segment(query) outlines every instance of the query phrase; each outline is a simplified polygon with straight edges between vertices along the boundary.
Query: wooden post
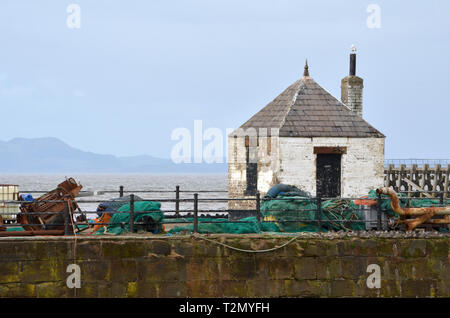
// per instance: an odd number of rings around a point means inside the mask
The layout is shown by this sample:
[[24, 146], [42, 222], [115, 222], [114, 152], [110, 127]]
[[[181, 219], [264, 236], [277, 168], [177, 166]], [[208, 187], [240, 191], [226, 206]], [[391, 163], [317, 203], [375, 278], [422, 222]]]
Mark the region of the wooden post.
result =
[[[397, 192], [401, 192], [402, 182], [404, 180], [401, 180], [407, 176], [406, 167], [406, 165], [405, 164], [401, 164], [400, 167], [400, 171], [398, 173], [397, 185], [397, 189], [394, 188]], [[406, 190], [409, 190], [407, 189], [409, 188], [405, 187]]]
[[414, 183], [410, 180], [406, 178], [405, 178], [402, 180], [412, 187], [414, 187], [417, 191], [421, 191], [420, 193], [424, 195], [424, 196], [428, 198], [432, 198], [432, 196], [426, 192], [427, 191], [423, 188]]
[[[413, 164], [410, 170], [410, 180], [414, 182], [414, 181], [417, 182], [418, 178], [417, 168], [417, 164]], [[412, 191], [412, 187], [409, 183], [408, 186], [408, 191]], [[414, 196], [414, 194], [412, 193], [409, 195]]]
[[121, 185], [119, 188], [119, 197], [123, 197], [124, 191], [124, 187]]
[[[443, 187], [444, 195], [444, 199], [445, 201], [448, 197], [449, 180], [450, 174], [450, 163], [449, 165], [448, 163], [447, 168], [445, 175], [444, 188]], [[449, 227], [450, 229], [450, 224]]]
[[[434, 171], [433, 186], [432, 185], [433, 197], [437, 196], [436, 195], [436, 194], [438, 183], [439, 182], [438, 178], [441, 173], [441, 166], [440, 164], [436, 164]], [[430, 178], [431, 180], [431, 176], [430, 174]]]

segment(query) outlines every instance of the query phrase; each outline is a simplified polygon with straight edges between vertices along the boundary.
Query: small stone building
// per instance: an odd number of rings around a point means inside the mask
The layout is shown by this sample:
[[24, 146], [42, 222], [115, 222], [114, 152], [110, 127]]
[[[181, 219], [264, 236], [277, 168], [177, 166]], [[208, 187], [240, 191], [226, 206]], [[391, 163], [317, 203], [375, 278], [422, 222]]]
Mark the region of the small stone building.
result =
[[[291, 85], [271, 102], [228, 136], [228, 188], [229, 198], [255, 198], [256, 193], [260, 192], [262, 197], [274, 184], [282, 183], [294, 185], [316, 196], [327, 197], [356, 197], [367, 194], [369, 190], [383, 185], [384, 171], [384, 152], [385, 136], [362, 118], [362, 100], [363, 80], [355, 75], [356, 63], [356, 54], [352, 53], [350, 57], [350, 74], [341, 81], [341, 101], [335, 98], [310, 77], [307, 62], [302, 77]], [[229, 201], [229, 208], [235, 210], [255, 208], [255, 200], [241, 201]]]

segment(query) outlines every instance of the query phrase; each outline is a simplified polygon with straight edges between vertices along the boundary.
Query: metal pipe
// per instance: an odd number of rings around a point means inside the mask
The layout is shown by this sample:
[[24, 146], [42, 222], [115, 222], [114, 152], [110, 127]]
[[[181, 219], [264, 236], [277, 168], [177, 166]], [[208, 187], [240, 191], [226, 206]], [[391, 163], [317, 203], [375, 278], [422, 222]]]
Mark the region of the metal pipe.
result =
[[180, 203], [180, 187], [178, 184], [176, 187], [175, 193], [176, 191], [176, 199], [175, 204], [176, 216], [179, 217]]
[[194, 195], [194, 223], [193, 225], [194, 233], [198, 233], [198, 195], [196, 192]]
[[130, 232], [133, 233], [134, 231], [134, 203], [135, 201], [134, 194], [130, 194], [130, 213], [129, 222]]
[[353, 53], [351, 54], [350, 55], [350, 66], [349, 75], [351, 76], [355, 76], [356, 72], [356, 55], [357, 54]]
[[261, 221], [260, 200], [260, 194], [259, 190], [256, 194], [256, 213], [257, 221], [259, 222]]
[[450, 224], [450, 219], [432, 219], [430, 220], [429, 220], [425, 223], [436, 224]]
[[408, 208], [403, 208], [400, 206], [400, 202], [398, 197], [395, 191], [387, 187], [385, 187], [376, 189], [377, 194], [382, 194], [390, 196], [392, 210], [398, 214], [402, 216], [419, 216], [432, 213], [438, 215], [450, 215], [450, 206], [442, 207], [430, 207]]

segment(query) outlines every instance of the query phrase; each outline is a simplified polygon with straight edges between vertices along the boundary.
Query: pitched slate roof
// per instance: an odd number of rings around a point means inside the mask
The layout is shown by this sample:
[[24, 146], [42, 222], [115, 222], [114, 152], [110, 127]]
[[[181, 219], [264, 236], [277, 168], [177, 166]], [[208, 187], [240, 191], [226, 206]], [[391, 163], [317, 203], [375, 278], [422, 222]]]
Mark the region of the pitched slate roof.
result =
[[334, 97], [312, 79], [309, 75], [308, 69], [306, 64], [304, 76], [295, 82], [261, 110], [240, 127], [246, 129], [252, 127], [258, 131], [258, 128], [267, 128], [270, 136], [270, 128], [279, 128], [279, 137], [370, 137], [383, 138], [384, 135], [351, 110], [340, 101]]

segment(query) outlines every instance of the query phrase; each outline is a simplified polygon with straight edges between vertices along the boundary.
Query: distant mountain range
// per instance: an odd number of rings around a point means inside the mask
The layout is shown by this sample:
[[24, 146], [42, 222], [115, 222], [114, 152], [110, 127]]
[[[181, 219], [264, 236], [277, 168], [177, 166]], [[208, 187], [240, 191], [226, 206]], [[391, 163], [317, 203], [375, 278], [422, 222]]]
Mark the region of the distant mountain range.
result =
[[0, 140], [0, 173], [61, 173], [65, 172], [76, 173], [225, 173], [227, 170], [227, 163], [202, 164], [186, 163], [175, 164], [169, 159], [165, 159], [144, 155], [125, 157], [119, 157], [112, 155], [104, 155], [80, 150], [72, 147], [57, 138], [35, 138], [31, 139], [23, 138], [16, 138], [6, 142]]

